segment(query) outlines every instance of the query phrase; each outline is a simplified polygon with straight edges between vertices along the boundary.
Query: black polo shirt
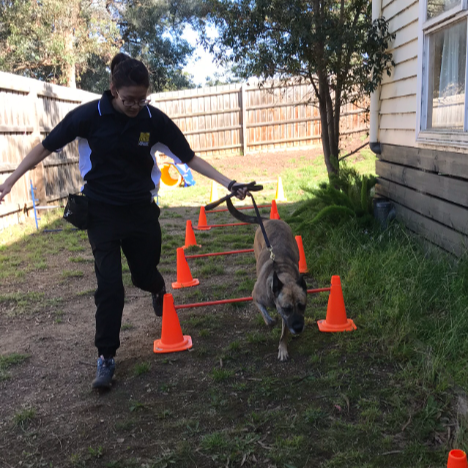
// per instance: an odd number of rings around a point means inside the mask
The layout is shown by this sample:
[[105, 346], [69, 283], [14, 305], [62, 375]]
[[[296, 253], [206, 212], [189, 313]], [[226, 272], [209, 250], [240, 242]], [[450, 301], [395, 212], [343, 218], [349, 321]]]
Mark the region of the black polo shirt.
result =
[[82, 192], [91, 198], [112, 204], [123, 205], [146, 202], [150, 202], [157, 193], [160, 177], [160, 172], [155, 159], [155, 151], [160, 151], [171, 157], [177, 162], [187, 163], [194, 157], [194, 153], [180, 130], [170, 118], [157, 108], [149, 105], [143, 107], [134, 119], [114, 110], [111, 102], [113, 98], [110, 91], [106, 91], [100, 99], [83, 104], [71, 111], [51, 132], [42, 143], [47, 150], [56, 151], [78, 138], [80, 171], [85, 183]]

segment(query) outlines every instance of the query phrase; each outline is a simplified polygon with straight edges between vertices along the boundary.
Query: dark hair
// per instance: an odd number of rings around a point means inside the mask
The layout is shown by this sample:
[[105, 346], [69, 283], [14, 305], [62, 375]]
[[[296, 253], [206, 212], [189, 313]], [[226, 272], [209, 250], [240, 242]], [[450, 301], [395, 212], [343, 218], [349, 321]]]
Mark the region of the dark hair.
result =
[[144, 86], [149, 88], [149, 73], [145, 65], [141, 61], [134, 59], [127, 55], [119, 52], [112, 60], [111, 65], [111, 80], [117, 90], [118, 89], [128, 86]]

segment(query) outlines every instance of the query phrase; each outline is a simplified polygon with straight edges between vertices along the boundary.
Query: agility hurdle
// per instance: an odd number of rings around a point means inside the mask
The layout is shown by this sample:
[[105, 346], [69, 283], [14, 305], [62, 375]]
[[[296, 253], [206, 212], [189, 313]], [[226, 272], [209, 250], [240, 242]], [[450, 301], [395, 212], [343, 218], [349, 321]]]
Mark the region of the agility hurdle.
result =
[[[204, 212], [209, 213], [225, 212], [229, 211], [226, 207], [225, 209], [218, 209], [206, 211]], [[236, 206], [237, 211], [238, 210], [241, 210], [254, 209], [254, 208], [253, 204], [252, 206], [240, 206], [242, 207]], [[264, 204], [262, 205], [257, 205], [258, 208], [271, 208], [271, 204]]]
[[[341, 284], [340, 276], [332, 276], [331, 281], [331, 287], [314, 289], [308, 289], [306, 294], [311, 294], [325, 292], [330, 292], [328, 301], [326, 319], [317, 321], [318, 329], [323, 332], [340, 332], [357, 330], [353, 320], [347, 318]], [[241, 302], [248, 302], [253, 300], [252, 296], [251, 297], [238, 298], [179, 305], [174, 305], [175, 310], [181, 309], [201, 307]]]
[[200, 230], [208, 230], [212, 228], [225, 227], [234, 226], [238, 226], [249, 225], [252, 223], [228, 223], [224, 224], [219, 224], [203, 225], [199, 225], [195, 227], [195, 229]]
[[[174, 306], [176, 310], [181, 309], [202, 307], [209, 306], [219, 305], [232, 303], [245, 302], [249, 302], [254, 299], [251, 297], [245, 297], [243, 298], [238, 298], [222, 300], [202, 302], [198, 303], [185, 304], [181, 305], [176, 305]], [[324, 292], [331, 291], [331, 286], [330, 288], [308, 289], [307, 294], [319, 293]]]
[[218, 256], [235, 254], [248, 253], [254, 252], [254, 249], [244, 249], [242, 250], [231, 251], [212, 253], [200, 254], [190, 255], [186, 255], [185, 258], [188, 259], [200, 258], [205, 257]]
[[[192, 345], [192, 337], [183, 335], [177, 313], [177, 310], [191, 308], [202, 307], [232, 303], [253, 301], [253, 297], [247, 297], [187, 304], [175, 305], [172, 294], [165, 294], [163, 307], [162, 330], [161, 339], [154, 341], [154, 353], [167, 353], [189, 349]], [[325, 292], [330, 292], [327, 309], [326, 319], [317, 321], [318, 329], [323, 332], [340, 332], [357, 330], [357, 328], [352, 319], [347, 318], [341, 286], [340, 276], [332, 276], [330, 288], [307, 289], [307, 294]]]

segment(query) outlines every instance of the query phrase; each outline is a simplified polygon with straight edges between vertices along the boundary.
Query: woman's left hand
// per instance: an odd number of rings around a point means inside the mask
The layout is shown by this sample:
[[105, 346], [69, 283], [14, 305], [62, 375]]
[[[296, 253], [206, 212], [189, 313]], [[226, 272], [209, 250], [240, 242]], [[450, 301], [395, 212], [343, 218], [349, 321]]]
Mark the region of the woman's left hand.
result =
[[244, 200], [245, 198], [249, 193], [245, 183], [239, 183], [235, 181], [231, 181], [234, 182], [229, 188], [232, 193], [234, 193], [237, 198], [241, 200]]

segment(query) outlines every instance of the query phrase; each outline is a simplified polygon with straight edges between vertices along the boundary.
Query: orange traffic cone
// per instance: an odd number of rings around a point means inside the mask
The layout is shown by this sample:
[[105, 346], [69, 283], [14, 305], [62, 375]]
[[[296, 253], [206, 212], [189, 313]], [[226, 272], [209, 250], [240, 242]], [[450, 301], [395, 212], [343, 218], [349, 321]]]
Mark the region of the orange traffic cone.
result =
[[465, 452], [461, 450], [455, 449], [456, 450], [451, 450], [449, 453], [448, 459], [447, 468], [468, 468], [468, 465], [467, 456]]
[[352, 319], [347, 319], [340, 279], [340, 276], [332, 276], [331, 281], [331, 289], [328, 303], [326, 320], [319, 320], [318, 323], [319, 330], [323, 332], [334, 332], [351, 331], [357, 329]]
[[195, 286], [199, 284], [199, 279], [193, 279], [190, 270], [188, 263], [185, 257], [184, 250], [183, 248], [177, 248], [177, 282], [171, 284], [173, 289], [178, 289], [186, 287], [190, 287]]
[[185, 244], [182, 248], [184, 249], [192, 246], [196, 246], [201, 247], [201, 245], [198, 245], [196, 241], [195, 235], [193, 229], [191, 220], [186, 220], [186, 225]]
[[209, 230], [212, 228], [207, 225], [207, 220], [204, 206], [201, 206], [200, 208], [200, 212], [199, 217], [198, 224], [196, 228], [198, 230]]
[[210, 203], [214, 202], [212, 201], [216, 201], [220, 198], [218, 195], [218, 184], [214, 181], [212, 179], [211, 184], [210, 199]]
[[277, 186], [275, 198], [276, 201], [287, 201], [287, 198], [285, 197], [283, 188], [282, 181], [280, 176], [278, 176], [277, 181]]
[[278, 212], [276, 202], [275, 200], [272, 200], [270, 215], [270, 219], [281, 219]]
[[180, 324], [174, 304], [173, 297], [171, 294], [165, 294], [163, 304], [162, 331], [160, 339], [154, 341], [154, 353], [168, 353], [186, 350], [192, 347], [192, 341], [191, 337], [187, 335], [183, 335]]
[[295, 236], [299, 251], [299, 272], [302, 274], [308, 273], [309, 271], [307, 267], [307, 266], [303, 245], [302, 238], [299, 234], [298, 236]]

